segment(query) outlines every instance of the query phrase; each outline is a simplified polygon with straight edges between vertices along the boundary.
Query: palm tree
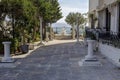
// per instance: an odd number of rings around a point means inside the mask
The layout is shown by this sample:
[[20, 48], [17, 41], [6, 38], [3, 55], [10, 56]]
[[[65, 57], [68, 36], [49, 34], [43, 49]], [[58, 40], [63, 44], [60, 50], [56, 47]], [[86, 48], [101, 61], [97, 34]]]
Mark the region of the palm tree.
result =
[[[82, 14], [77, 12], [78, 13], [72, 13], [72, 12], [68, 14], [65, 20], [66, 22], [72, 26], [72, 39], [75, 39], [75, 26], [79, 26], [78, 27], [86, 22], [86, 20]], [[78, 29], [77, 28], [77, 30], [78, 30]]]
[[72, 13], [72, 12], [68, 14], [65, 20], [68, 24], [72, 26], [72, 39], [75, 39], [75, 26], [76, 18], [75, 13]]
[[86, 20], [82, 14], [77, 12], [75, 15], [76, 15], [76, 18], [78, 18], [78, 21], [75, 21], [78, 23], [75, 23], [79, 26], [85, 23], [86, 21]]

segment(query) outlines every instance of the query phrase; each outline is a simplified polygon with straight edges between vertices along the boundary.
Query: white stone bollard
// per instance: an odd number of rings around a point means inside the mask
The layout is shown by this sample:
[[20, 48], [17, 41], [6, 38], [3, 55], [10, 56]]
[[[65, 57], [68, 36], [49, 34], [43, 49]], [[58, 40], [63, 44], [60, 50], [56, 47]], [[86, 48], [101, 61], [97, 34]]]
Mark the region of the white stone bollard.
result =
[[82, 66], [101, 66], [102, 65], [94, 54], [93, 50], [95, 42], [95, 40], [87, 40], [88, 46], [88, 53], [86, 57], [85, 55], [85, 59], [81, 59], [83, 60], [79, 62], [79, 65]]
[[89, 38], [84, 38], [84, 43], [86, 47], [88, 44], [87, 40], [92, 40]]
[[4, 46], [4, 57], [2, 58], [2, 62], [13, 62], [14, 61], [11, 56], [10, 53], [10, 46], [11, 42], [2, 42], [2, 43]]
[[93, 53], [93, 49], [95, 41], [96, 40], [87, 40], [88, 44], [88, 54], [89, 55], [85, 56], [85, 59], [90, 60], [88, 59], [93, 59], [94, 57]]

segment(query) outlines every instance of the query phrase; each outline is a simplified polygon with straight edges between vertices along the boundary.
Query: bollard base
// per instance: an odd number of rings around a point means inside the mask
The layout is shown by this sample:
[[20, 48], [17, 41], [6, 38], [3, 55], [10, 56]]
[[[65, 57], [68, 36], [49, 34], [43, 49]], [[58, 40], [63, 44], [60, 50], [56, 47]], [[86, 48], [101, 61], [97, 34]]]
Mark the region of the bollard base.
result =
[[94, 54], [93, 51], [93, 47], [95, 40], [87, 40], [88, 46], [88, 55], [84, 57], [86, 58], [84, 59], [83, 60], [79, 62], [79, 66], [101, 66], [102, 65], [99, 61], [96, 56], [92, 55]]
[[89, 55], [86, 55], [88, 56], [85, 56], [85, 60], [96, 60], [97, 59], [96, 56], [91, 55], [93, 56]]
[[83, 59], [83, 60], [79, 62], [79, 66], [102, 66], [102, 65], [98, 59]]
[[4, 58], [4, 56], [1, 61], [1, 62], [5, 62], [9, 63], [14, 62], [14, 59], [10, 57], [5, 58], [7, 57]]

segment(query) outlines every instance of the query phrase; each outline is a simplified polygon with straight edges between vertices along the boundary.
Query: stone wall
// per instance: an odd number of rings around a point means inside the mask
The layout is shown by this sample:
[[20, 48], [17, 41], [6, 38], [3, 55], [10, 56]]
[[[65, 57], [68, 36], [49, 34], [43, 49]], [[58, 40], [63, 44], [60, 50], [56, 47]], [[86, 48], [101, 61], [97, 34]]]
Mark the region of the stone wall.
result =
[[60, 40], [65, 40], [72, 39], [71, 35], [55, 35], [55, 39]]
[[99, 49], [100, 53], [107, 57], [110, 61], [118, 67], [120, 67], [120, 49], [116, 48], [106, 44], [99, 43]]

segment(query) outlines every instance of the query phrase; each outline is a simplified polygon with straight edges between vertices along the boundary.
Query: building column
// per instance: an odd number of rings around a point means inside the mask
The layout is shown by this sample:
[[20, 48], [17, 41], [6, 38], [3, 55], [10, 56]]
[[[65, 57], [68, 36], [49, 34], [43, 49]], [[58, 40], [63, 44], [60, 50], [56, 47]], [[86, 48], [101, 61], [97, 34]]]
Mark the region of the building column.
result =
[[119, 33], [119, 21], [120, 15], [119, 17], [120, 12], [119, 5], [120, 3], [117, 4], [116, 15], [116, 32]]
[[110, 21], [111, 24], [110, 31], [117, 32], [118, 32], [118, 21], [119, 19], [118, 20], [119, 16], [118, 18], [119, 14], [118, 10], [119, 12], [118, 5], [116, 4], [112, 6], [107, 7], [109, 8], [108, 9], [111, 14], [111, 23]]

